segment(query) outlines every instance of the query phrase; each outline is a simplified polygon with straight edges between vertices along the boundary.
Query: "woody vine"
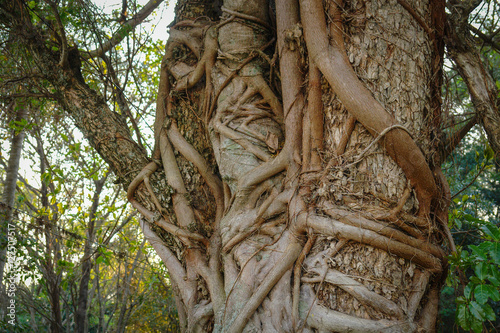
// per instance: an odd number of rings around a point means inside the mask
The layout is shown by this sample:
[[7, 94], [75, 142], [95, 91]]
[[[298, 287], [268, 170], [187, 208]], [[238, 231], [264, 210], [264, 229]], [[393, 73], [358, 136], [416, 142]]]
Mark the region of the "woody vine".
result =
[[[359, 332], [378, 331], [415, 331], [418, 327], [430, 330], [437, 313], [437, 300], [440, 282], [445, 270], [444, 252], [439, 245], [445, 238], [452, 250], [454, 245], [447, 227], [447, 210], [449, 191], [438, 165], [430, 164], [407, 129], [377, 101], [356, 75], [346, 54], [341, 13], [342, 3], [331, 1], [276, 1], [276, 22], [268, 19], [274, 15], [267, 1], [224, 1], [222, 19], [218, 23], [203, 17], [181, 21], [172, 26], [162, 65], [155, 126], [156, 147], [152, 161], [141, 171], [128, 188], [128, 198], [149, 222], [144, 221], [141, 226], [166, 264], [176, 291], [180, 322], [186, 332], [204, 331], [231, 332], [277, 329], [272, 316], [264, 316], [265, 311], [279, 312], [285, 331], [342, 331], [349, 329]], [[311, 194], [312, 184], [323, 181], [330, 171], [356, 166], [375, 145], [380, 145], [406, 175], [408, 185], [397, 204], [374, 215], [338, 207], [326, 200], [315, 200]], [[366, 285], [329, 266], [327, 260], [353, 242], [385, 251], [417, 266], [406, 307], [371, 290]], [[336, 155], [326, 159], [322, 152], [324, 148], [322, 86], [326, 83], [349, 112], [340, 143], [335, 149]], [[337, 286], [361, 303], [381, 314], [380, 319], [368, 319], [344, 314], [322, 305], [318, 300], [318, 291], [321, 284]], [[201, 152], [183, 136], [175, 106], [194, 99], [195, 112], [209, 144], [218, 169], [211, 169], [206, 152]], [[190, 200], [181, 168], [187, 161], [197, 170], [215, 207], [209, 216], [201, 214]], [[356, 124], [361, 124], [372, 136], [372, 143], [358, 156], [344, 156], [345, 149]], [[150, 185], [150, 179], [161, 166], [171, 190], [171, 208], [166, 207]], [[134, 196], [138, 186], [145, 186], [155, 207], [148, 207]], [[330, 239], [331, 247], [310, 257], [309, 252], [321, 236]], [[403, 208], [411, 196], [416, 198], [418, 209], [411, 212]], [[165, 232], [176, 240], [167, 247], [160, 235]]]

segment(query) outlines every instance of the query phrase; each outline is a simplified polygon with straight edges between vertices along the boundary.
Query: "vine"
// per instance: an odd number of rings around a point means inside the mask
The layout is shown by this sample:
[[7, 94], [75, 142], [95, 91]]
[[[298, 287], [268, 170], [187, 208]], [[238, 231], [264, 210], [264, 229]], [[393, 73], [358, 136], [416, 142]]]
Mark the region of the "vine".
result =
[[[430, 167], [406, 128], [399, 124], [359, 81], [347, 59], [341, 33], [342, 27], [338, 5], [330, 4], [329, 15], [335, 18], [328, 28], [322, 1], [276, 1], [276, 40], [268, 34], [275, 28], [268, 21], [267, 1], [257, 1], [259, 10], [240, 3], [225, 0], [221, 22], [194, 20], [182, 21], [173, 26], [162, 66], [155, 131], [156, 147], [153, 161], [144, 168], [128, 188], [128, 199], [145, 217], [181, 240], [185, 248], [185, 269], [178, 259], [169, 259], [167, 265], [179, 290], [192, 288], [201, 277], [209, 292], [209, 299], [183, 291], [180, 296], [187, 316], [187, 331], [200, 331], [212, 322], [215, 332], [240, 332], [259, 321], [264, 329], [270, 324], [258, 312], [259, 307], [282, 308], [296, 330], [309, 326], [320, 330], [354, 329], [358, 332], [415, 330], [415, 317], [426, 292], [429, 296], [422, 310], [435, 317], [433, 289], [426, 289], [431, 277], [443, 273], [444, 251], [426, 239], [430, 234], [432, 203], [440, 194]], [[306, 203], [312, 190], [305, 179], [322, 179], [333, 166], [356, 165], [379, 140], [405, 174], [410, 184], [394, 208], [375, 219], [322, 203], [312, 210]], [[343, 273], [328, 267], [327, 258], [332, 257], [351, 241], [394, 254], [418, 266], [414, 279], [408, 309], [403, 310], [400, 306]], [[200, 107], [218, 166], [218, 173], [212, 172], [203, 156], [183, 137], [172, 114], [173, 93], [187, 93], [205, 80]], [[210, 190], [216, 206], [211, 235], [206, 237], [190, 231], [190, 226], [202, 223], [186, 198], [187, 192], [175, 152], [193, 164]], [[322, 75], [351, 115], [335, 157], [326, 163], [322, 161], [323, 140]], [[312, 288], [323, 283], [339, 287], [360, 302], [384, 314], [387, 319], [370, 320], [339, 313], [320, 304]], [[149, 178], [161, 164], [173, 192], [172, 201], [177, 225], [167, 222], [161, 204], [148, 184]], [[350, 164], [338, 165], [358, 120], [376, 139]], [[315, 256], [322, 264], [317, 266], [308, 255], [320, 236], [339, 239], [336, 249], [323, 251]], [[274, 62], [267, 52], [274, 46], [279, 57], [281, 92], [275, 91], [268, 78]], [[156, 213], [143, 207], [133, 196], [143, 180], [156, 208]], [[411, 193], [410, 186], [414, 188], [419, 202], [418, 216], [408, 216], [402, 210]], [[308, 91], [302, 88], [305, 78], [297, 65], [304, 62], [304, 53], [308, 64]], [[292, 300], [289, 306], [279, 300], [289, 296]], [[306, 304], [307, 312], [301, 311], [301, 304]], [[293, 288], [287, 288], [293, 276]], [[284, 295], [276, 296], [278, 290], [284, 291]], [[290, 36], [299, 41], [291, 44]], [[423, 318], [418, 325], [426, 325]]]

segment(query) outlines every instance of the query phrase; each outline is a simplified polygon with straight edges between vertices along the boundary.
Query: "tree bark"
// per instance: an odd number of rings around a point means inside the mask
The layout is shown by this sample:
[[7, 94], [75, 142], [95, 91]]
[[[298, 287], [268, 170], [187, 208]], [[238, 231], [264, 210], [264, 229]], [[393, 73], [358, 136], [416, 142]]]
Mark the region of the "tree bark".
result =
[[470, 13], [479, 3], [472, 2], [466, 5], [464, 5], [451, 1], [450, 7], [452, 12], [447, 16], [447, 35], [446, 37], [448, 54], [456, 65], [458, 71], [466, 84], [474, 106], [478, 122], [482, 124], [486, 132], [490, 145], [497, 157], [500, 156], [500, 119], [498, 90], [494, 80], [483, 63], [479, 52], [476, 46], [472, 41], [472, 37], [469, 30], [468, 17]]
[[[5, 179], [0, 207], [0, 222], [1, 234], [4, 235], [0, 244], [0, 277], [1, 299], [2, 309], [0, 313], [3, 319], [4, 314], [4, 301], [6, 300], [6, 296], [3, 283], [4, 272], [6, 261], [7, 248], [9, 231], [13, 231], [8, 225], [14, 226], [13, 216], [17, 181], [19, 168], [25, 133], [25, 129], [23, 129], [18, 132], [13, 130], [11, 144], [11, 149], [9, 153], [9, 158], [6, 170]], [[17, 121], [27, 120], [26, 119], [28, 111], [24, 103], [11, 103], [12, 108], [18, 108], [15, 119]]]
[[[442, 54], [436, 44], [442, 36], [430, 33], [422, 24], [433, 26], [434, 21], [413, 18], [440, 7], [426, 2], [410, 13], [406, 8], [380, 1], [343, 5], [343, 14], [361, 20], [343, 30], [339, 7], [328, 1], [326, 9], [318, 1], [294, 1], [277, 1], [276, 6], [277, 47], [274, 54], [279, 58], [280, 89], [276, 90], [276, 72], [272, 47], [272, 22], [266, 1], [226, 1], [221, 8], [224, 14], [218, 23], [186, 20], [178, 21], [173, 27], [162, 68], [156, 126], [158, 154], [162, 159], [168, 183], [174, 189], [173, 212], [181, 229], [209, 223], [212, 227], [206, 241], [186, 232], [181, 241], [188, 246], [195, 240], [205, 245], [177, 258], [166, 248], [158, 249], [180, 290], [179, 301], [187, 316], [185, 331], [210, 330], [221, 332], [297, 330], [301, 329], [373, 331], [399, 331], [432, 330], [437, 314], [432, 290], [439, 288], [444, 263], [438, 231], [447, 227], [436, 218], [440, 213], [434, 202], [440, 202], [443, 184], [433, 178], [435, 143], [431, 143], [431, 135], [439, 131], [439, 123], [434, 79]], [[205, 124], [201, 124], [198, 139], [190, 137], [190, 124], [182, 105], [184, 93]], [[213, 195], [190, 202], [184, 199], [200, 188], [187, 182], [198, 172]], [[129, 186], [129, 199], [147, 216], [154, 216], [133, 198], [134, 189], [156, 171], [153, 163]], [[217, 205], [211, 216], [200, 216], [197, 206], [208, 200]], [[224, 271], [224, 290], [220, 289], [219, 265], [209, 262], [221, 255]], [[356, 288], [342, 287], [347, 275], [360, 277]], [[209, 166], [215, 159], [222, 182], [212, 179]], [[314, 118], [311, 114], [326, 118], [324, 139]], [[178, 52], [181, 45], [189, 49], [193, 58], [188, 64]], [[204, 128], [208, 131], [214, 156], [207, 155]], [[312, 168], [312, 152], [324, 158], [323, 166], [316, 156]], [[208, 294], [198, 292], [200, 278]], [[211, 253], [209, 261], [199, 257], [205, 251]], [[418, 287], [412, 294], [404, 289], [412, 285]], [[398, 12], [397, 18], [388, 17], [389, 10]], [[384, 35], [385, 29], [395, 32], [387, 39]], [[177, 17], [191, 17], [180, 9]], [[191, 162], [198, 170], [188, 167], [185, 160]], [[333, 271], [328, 260], [338, 263]], [[309, 64], [309, 86], [305, 79]], [[303, 269], [295, 263], [300, 256]], [[218, 200], [222, 187], [224, 200]], [[426, 312], [425, 320], [416, 314]], [[413, 44], [404, 41], [417, 37]]]

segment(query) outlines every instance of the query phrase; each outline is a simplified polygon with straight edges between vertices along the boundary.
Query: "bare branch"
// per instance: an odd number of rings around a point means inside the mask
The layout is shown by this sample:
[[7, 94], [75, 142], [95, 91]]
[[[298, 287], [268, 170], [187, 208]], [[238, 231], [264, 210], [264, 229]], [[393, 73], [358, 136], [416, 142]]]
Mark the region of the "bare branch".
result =
[[150, 0], [134, 17], [129, 20], [125, 21], [120, 29], [105, 43], [98, 48], [87, 53], [82, 55], [84, 59], [88, 59], [102, 56], [104, 54], [120, 43], [128, 34], [131, 31], [137, 26], [141, 24], [164, 0]]
[[494, 40], [492, 36], [490, 35], [491, 36], [486, 35], [480, 31], [480, 30], [475, 27], [471, 25], [469, 25], [469, 29], [473, 32], [487, 44], [491, 46], [496, 49], [497, 52], [500, 52], [500, 44]]
[[455, 132], [449, 136], [449, 137], [443, 144], [441, 148], [441, 161], [445, 161], [448, 156], [452, 153], [461, 141], [477, 122], [478, 117], [476, 115], [470, 119], [465, 125]]
[[68, 46], [67, 39], [64, 27], [63, 25], [55, 2], [51, 0], [45, 0], [49, 5], [54, 13], [54, 14], [56, 21], [57, 28], [59, 32], [59, 35], [61, 39], [61, 49], [60, 62], [59, 64], [64, 68], [67, 63], [68, 59], [68, 51], [67, 53]]

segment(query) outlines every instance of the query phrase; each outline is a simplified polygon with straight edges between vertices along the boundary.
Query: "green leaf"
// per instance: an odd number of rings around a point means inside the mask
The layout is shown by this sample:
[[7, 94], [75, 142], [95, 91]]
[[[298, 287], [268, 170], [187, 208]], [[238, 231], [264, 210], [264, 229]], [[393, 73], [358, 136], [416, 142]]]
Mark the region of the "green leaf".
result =
[[490, 265], [490, 273], [488, 277], [488, 279], [496, 288], [500, 287], [500, 272], [499, 267], [494, 265]]
[[491, 246], [489, 246], [489, 253], [493, 261], [496, 265], [500, 265], [500, 243], [494, 242], [496, 243], [491, 243]]
[[482, 224], [486, 223], [484, 221], [476, 217], [469, 214], [464, 214], [464, 219], [469, 222], [474, 222]]
[[476, 318], [480, 320], [484, 320], [486, 319], [486, 315], [485, 311], [481, 305], [474, 301], [471, 301], [469, 304], [469, 308], [472, 315]]
[[474, 245], [470, 245], [469, 248], [471, 249], [472, 253], [476, 255], [479, 259], [484, 260], [488, 260], [487, 251], [484, 249], [480, 247]]
[[476, 333], [481, 333], [483, 331], [482, 322], [481, 320], [474, 320], [474, 317], [471, 322], [471, 329]]
[[498, 291], [495, 287], [489, 284], [484, 284], [480, 285], [477, 285], [474, 290], [474, 294], [476, 301], [480, 304], [485, 304], [488, 300], [490, 297], [493, 301], [497, 301], [500, 300], [500, 295]]
[[470, 281], [475, 284], [480, 284], [484, 281], [482, 281], [476, 276], [474, 275], [470, 277]]
[[471, 282], [469, 282], [464, 289], [464, 295], [466, 299], [470, 299], [471, 297], [471, 293], [474, 288], [474, 284]]
[[483, 232], [494, 240], [500, 240], [500, 228], [495, 226], [496, 225], [490, 224], [489, 223], [481, 227], [481, 229]]
[[459, 304], [457, 310], [456, 314], [457, 318], [457, 321], [461, 327], [465, 330], [469, 330], [471, 326], [470, 325], [470, 319], [471, 315], [469, 309], [468, 309], [466, 304]]
[[485, 150], [484, 153], [485, 159], [488, 161], [492, 160], [495, 155], [495, 154], [492, 148], [488, 145], [487, 145]]
[[477, 263], [474, 269], [474, 271], [477, 277], [482, 281], [483, 281], [487, 278], [489, 274], [488, 273], [489, 267], [487, 266], [489, 265], [484, 262], [481, 262]]
[[71, 268], [74, 267], [74, 264], [70, 262], [69, 262], [61, 259], [57, 261], [57, 265], [61, 267], [67, 268]]
[[486, 320], [493, 321], [497, 320], [496, 319], [496, 316], [494, 311], [490, 305], [489, 304], [485, 304], [483, 305], [483, 309], [485, 312], [486, 316]]

